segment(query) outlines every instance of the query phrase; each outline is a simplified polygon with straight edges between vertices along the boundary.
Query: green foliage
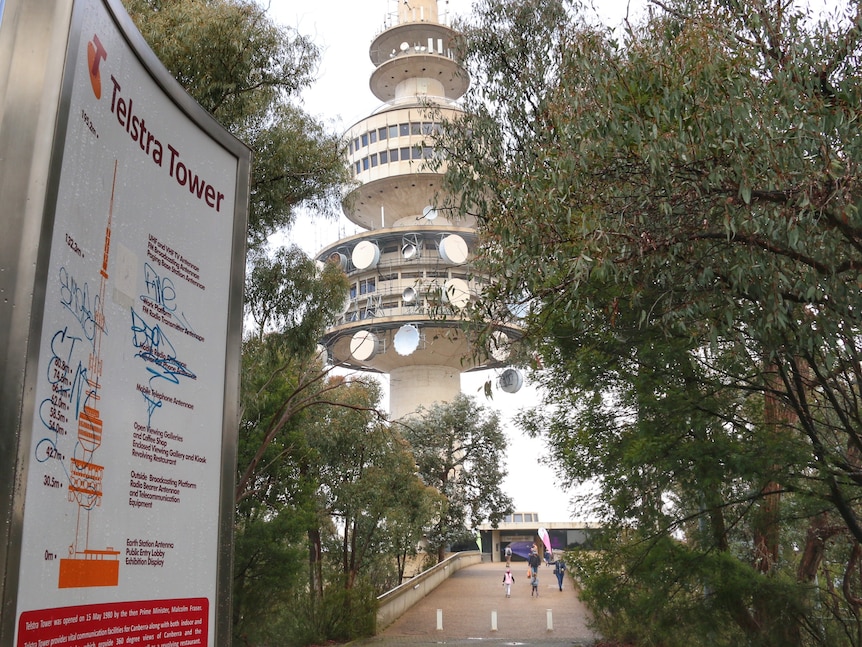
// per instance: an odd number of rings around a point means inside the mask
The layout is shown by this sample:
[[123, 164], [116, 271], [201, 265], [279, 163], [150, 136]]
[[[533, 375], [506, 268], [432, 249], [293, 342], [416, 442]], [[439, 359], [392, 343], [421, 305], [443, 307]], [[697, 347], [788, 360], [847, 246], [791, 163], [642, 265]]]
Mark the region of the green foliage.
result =
[[[737, 645], [744, 644], [771, 645], [806, 644], [786, 634], [786, 628], [796, 626], [806, 613], [804, 592], [797, 587], [792, 576], [780, 575], [770, 577], [754, 574], [738, 560], [720, 552], [701, 552], [668, 537], [651, 538], [630, 535], [604, 543], [605, 552], [578, 551], [569, 555], [569, 565], [582, 588], [581, 598], [594, 611], [594, 625], [599, 632], [625, 642], [646, 646], [683, 647], [687, 645]], [[747, 608], [759, 605], [763, 596], [769, 607], [770, 626], [754, 641], [740, 627], [737, 616]], [[650, 542], [649, 551], [643, 550], [642, 542]]]
[[[380, 420], [376, 409], [379, 405], [380, 391], [376, 385], [353, 382], [338, 392], [338, 406], [327, 408], [325, 416], [317, 417], [306, 428], [308, 446], [316, 453], [314, 470], [320, 486], [318, 494], [322, 516], [334, 518], [341, 530], [338, 544], [333, 543], [327, 552], [331, 559], [330, 567], [340, 574], [342, 585], [349, 590], [362, 576], [376, 584], [380, 593], [399, 583], [404, 558], [408, 554], [413, 554], [422, 530], [439, 507], [436, 493], [422, 484], [415, 474], [414, 459], [407, 444], [391, 427]], [[392, 567], [401, 559], [402, 567], [393, 573]]]
[[256, 333], [259, 337], [277, 330], [282, 337], [282, 342], [290, 345], [290, 352], [300, 355], [314, 348], [322, 330], [341, 309], [348, 287], [346, 275], [333, 264], [327, 263], [318, 271], [316, 263], [296, 246], [278, 249], [272, 254], [253, 252], [249, 260], [250, 269], [246, 281], [246, 297], [245, 308], [255, 325]]
[[268, 632], [258, 644], [278, 645], [282, 647], [301, 647], [331, 643], [335, 641], [342, 643], [373, 635], [376, 623], [377, 600], [374, 592], [370, 586], [362, 585], [349, 590], [337, 587], [329, 587], [321, 600], [298, 592], [288, 605], [281, 608], [276, 621], [268, 628]]
[[[596, 500], [586, 502], [609, 530], [605, 553], [582, 559], [583, 591], [607, 636], [644, 644], [861, 645], [856, 547], [862, 542], [859, 466], [862, 422], [859, 343], [862, 296], [858, 274], [862, 264], [860, 117], [862, 33], [858, 3], [846, 2], [832, 20], [817, 21], [794, 2], [712, 0], [655, 2], [643, 21], [618, 32], [588, 23], [581, 3], [567, 0], [481, 0], [472, 25], [465, 25], [464, 62], [476, 83], [465, 100], [465, 116], [444, 129], [448, 190], [458, 199], [447, 207], [476, 215], [480, 223], [482, 270], [494, 277], [476, 311], [480, 318], [517, 324], [544, 369], [534, 375], [545, 387], [544, 407], [521, 418], [521, 427], [548, 438], [564, 481], [596, 483]], [[507, 304], [528, 304], [527, 318], [514, 321]]]
[[475, 535], [470, 531], [487, 519], [496, 524], [507, 514], [512, 512], [512, 500], [499, 489], [506, 473], [502, 461], [505, 440], [497, 414], [478, 405], [473, 398], [461, 395], [450, 403], [434, 405], [426, 410], [421, 410], [405, 422], [403, 433], [413, 451], [418, 472], [425, 484], [436, 489], [444, 498], [444, 506], [428, 537], [431, 546], [441, 562], [445, 546]]

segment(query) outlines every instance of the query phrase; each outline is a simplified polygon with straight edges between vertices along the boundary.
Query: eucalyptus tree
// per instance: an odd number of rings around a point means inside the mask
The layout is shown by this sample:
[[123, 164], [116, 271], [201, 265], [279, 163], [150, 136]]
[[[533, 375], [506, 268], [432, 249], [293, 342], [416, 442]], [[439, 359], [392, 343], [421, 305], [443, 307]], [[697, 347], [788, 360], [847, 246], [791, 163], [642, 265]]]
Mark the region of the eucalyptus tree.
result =
[[437, 403], [403, 420], [403, 434], [409, 443], [415, 458], [417, 471], [425, 484], [436, 489], [443, 498], [443, 506], [428, 533], [429, 546], [436, 552], [438, 562], [444, 558], [447, 545], [474, 538], [476, 526], [487, 520], [496, 525], [507, 514], [512, 512], [512, 500], [502, 489], [502, 482], [505, 476], [504, 455], [506, 444], [498, 413], [480, 405], [472, 398], [462, 394], [449, 403]]
[[607, 523], [615, 552], [584, 559], [585, 593], [604, 629], [663, 644], [862, 644], [858, 567], [862, 537], [859, 458], [862, 443], [860, 339], [862, 242], [859, 133], [862, 8], [857, 2], [838, 2], [830, 19], [819, 19], [793, 0], [650, 1], [642, 20], [617, 31], [594, 23], [582, 3], [566, 0], [480, 0], [465, 31], [463, 59], [475, 85], [465, 99], [465, 117], [447, 127], [439, 144], [456, 210], [473, 213], [480, 222], [482, 269], [495, 278], [478, 307], [482, 320], [506, 320], [513, 301], [528, 305], [528, 315], [517, 323], [542, 366], [547, 408], [523, 420], [532, 433], [548, 433], [565, 480], [598, 479], [598, 511]]

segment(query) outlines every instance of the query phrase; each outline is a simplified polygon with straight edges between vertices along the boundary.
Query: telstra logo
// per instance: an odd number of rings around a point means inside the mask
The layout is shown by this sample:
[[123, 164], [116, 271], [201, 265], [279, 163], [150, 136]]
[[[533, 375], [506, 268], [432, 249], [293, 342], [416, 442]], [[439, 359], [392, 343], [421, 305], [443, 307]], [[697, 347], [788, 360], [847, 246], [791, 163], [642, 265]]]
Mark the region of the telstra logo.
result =
[[93, 40], [87, 43], [87, 53], [88, 67], [91, 84], [94, 94], [97, 99], [101, 99], [101, 83], [100, 66], [101, 62], [107, 58], [107, 52], [101, 43], [97, 35], [94, 35]]

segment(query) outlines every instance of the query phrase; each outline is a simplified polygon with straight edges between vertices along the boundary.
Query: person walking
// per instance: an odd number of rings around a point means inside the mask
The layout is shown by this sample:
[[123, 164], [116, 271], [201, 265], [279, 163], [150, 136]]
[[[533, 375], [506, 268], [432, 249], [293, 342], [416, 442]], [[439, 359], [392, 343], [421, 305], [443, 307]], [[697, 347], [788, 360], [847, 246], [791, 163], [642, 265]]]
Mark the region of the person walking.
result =
[[512, 550], [510, 545], [507, 545], [504, 552], [505, 553], [506, 563], [507, 569], [511, 564]]
[[535, 598], [539, 596], [538, 585], [538, 576], [536, 572], [533, 572], [531, 583], [531, 596], [532, 598], [535, 594]]
[[503, 584], [505, 587], [506, 595], [507, 599], [511, 597], [511, 585], [514, 583], [515, 579], [508, 566], [506, 570], [503, 577]]
[[557, 559], [554, 572], [557, 578], [559, 589], [561, 592], [563, 589], [563, 581], [566, 568], [564, 561], [561, 559]]

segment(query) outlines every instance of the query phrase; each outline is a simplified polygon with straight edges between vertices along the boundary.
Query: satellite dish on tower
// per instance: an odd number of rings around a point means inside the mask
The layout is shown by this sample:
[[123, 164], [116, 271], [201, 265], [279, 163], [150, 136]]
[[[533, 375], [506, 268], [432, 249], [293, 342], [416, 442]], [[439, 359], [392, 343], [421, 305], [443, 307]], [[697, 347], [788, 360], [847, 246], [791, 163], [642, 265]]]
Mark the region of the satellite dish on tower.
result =
[[402, 299], [403, 303], [407, 304], [411, 304], [415, 302], [417, 297], [417, 293], [415, 289], [411, 287], [408, 287], [403, 290], [402, 295]]
[[380, 255], [380, 249], [374, 242], [368, 241], [360, 241], [354, 248], [352, 254], [352, 261], [358, 270], [363, 270], [375, 267], [379, 261]]
[[462, 309], [466, 306], [470, 298], [469, 285], [462, 279], [448, 279], [444, 284], [443, 291], [443, 299], [455, 308]]
[[501, 390], [507, 393], [513, 394], [520, 390], [523, 384], [523, 378], [519, 370], [510, 368], [502, 372], [498, 380], [498, 384]]
[[347, 257], [343, 254], [339, 252], [334, 252], [328, 257], [328, 261], [335, 264], [341, 268], [341, 269], [345, 269], [347, 266]]
[[350, 296], [350, 294], [347, 294], [343, 302], [342, 307], [342, 314], [347, 312], [350, 308], [353, 302]]
[[408, 324], [400, 327], [394, 337], [393, 341], [396, 352], [400, 355], [405, 356], [412, 354], [418, 347], [420, 339], [420, 335], [418, 330], [415, 325]]
[[422, 216], [427, 220], [432, 221], [436, 219], [438, 215], [437, 209], [430, 205], [424, 207], [422, 212]]
[[518, 301], [507, 304], [507, 308], [512, 316], [518, 319], [523, 319], [528, 315], [530, 307], [530, 302], [526, 294], [522, 294], [521, 298]]
[[511, 341], [506, 333], [499, 331], [495, 331], [492, 335], [489, 343], [490, 347], [490, 353], [493, 358], [498, 361], [505, 361], [510, 356], [510, 347]]
[[458, 265], [466, 261], [468, 254], [468, 249], [467, 244], [463, 238], [455, 233], [442, 239], [439, 246], [439, 253], [442, 259], [449, 264]]
[[371, 359], [378, 352], [378, 340], [376, 335], [370, 331], [366, 330], [361, 330], [353, 335], [350, 344], [350, 351], [352, 356], [359, 361], [366, 361]]

